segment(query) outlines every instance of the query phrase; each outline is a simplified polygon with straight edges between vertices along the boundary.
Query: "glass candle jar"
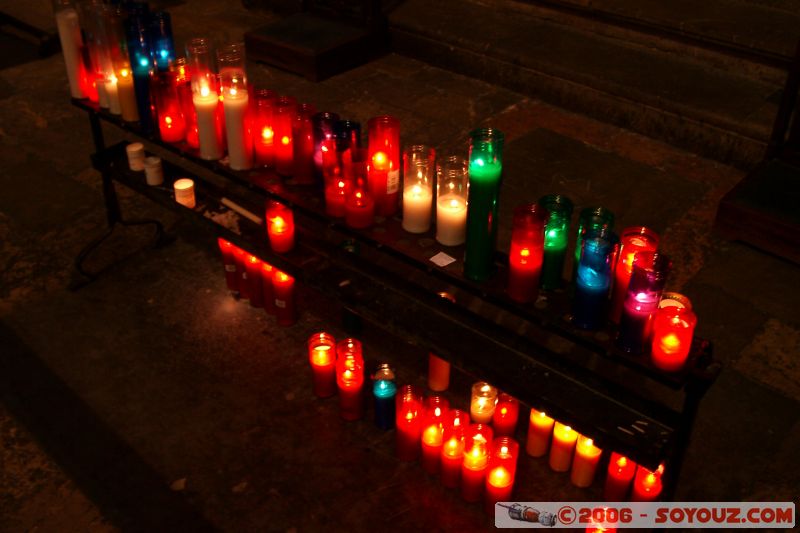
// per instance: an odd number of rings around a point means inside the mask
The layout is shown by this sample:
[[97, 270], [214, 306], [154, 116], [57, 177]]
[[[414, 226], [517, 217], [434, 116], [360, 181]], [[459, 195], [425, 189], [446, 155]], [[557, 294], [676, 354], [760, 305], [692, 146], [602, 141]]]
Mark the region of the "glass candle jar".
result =
[[[312, 184], [315, 178], [320, 182], [324, 176], [323, 145], [324, 145], [329, 156], [335, 156], [336, 152], [336, 134], [334, 130], [334, 126], [339, 120], [339, 115], [331, 112], [320, 112], [312, 114], [311, 123], [311, 155], [312, 159], [311, 163], [313, 172], [310, 181]], [[328, 157], [325, 162], [337, 161], [335, 157]]]
[[220, 71], [219, 77], [222, 95], [229, 165], [232, 170], [246, 170], [252, 168], [253, 163], [252, 152], [252, 140], [250, 136], [249, 117], [248, 111], [249, 97], [243, 63], [244, 59], [238, 51], [227, 51], [218, 55], [218, 63]]
[[674, 292], [664, 292], [659, 303], [659, 308], [674, 306], [673, 307], [692, 309], [692, 304], [690, 299], [686, 296], [682, 294]]
[[423, 419], [421, 440], [422, 458], [422, 465], [424, 470], [430, 474], [434, 474], [438, 473], [440, 468], [444, 429], [448, 419], [449, 409], [449, 403], [447, 399], [438, 395], [427, 397], [425, 403], [425, 414]]
[[561, 287], [563, 280], [563, 268], [566, 255], [573, 205], [569, 199], [559, 194], [553, 194], [541, 197], [538, 202], [548, 213], [544, 237], [544, 256], [542, 266], [541, 285], [544, 290], [553, 290]]
[[350, 227], [356, 229], [365, 229], [369, 227], [374, 223], [375, 207], [375, 203], [369, 194], [363, 188], [356, 186], [350, 193], [345, 202], [345, 223]]
[[653, 323], [653, 332], [651, 348], [651, 360], [656, 367], [667, 372], [675, 372], [681, 370], [685, 365], [689, 355], [697, 320], [695, 313], [688, 307], [680, 308], [672, 305], [660, 308], [656, 311]]
[[274, 153], [273, 107], [278, 96], [275, 92], [267, 89], [256, 89], [253, 96], [254, 106], [252, 114], [252, 133], [254, 148], [255, 166], [270, 167], [274, 166]]
[[182, 116], [184, 120], [184, 126], [185, 132], [184, 139], [189, 146], [195, 149], [199, 149], [199, 141], [197, 125], [197, 117], [192, 98], [191, 79], [191, 71], [185, 57], [179, 57], [173, 63], [170, 70], [175, 73], [175, 83]]
[[502, 171], [502, 155], [504, 139], [503, 133], [494, 129], [479, 129], [471, 133], [469, 156], [469, 183], [466, 244], [464, 264], [464, 273], [467, 278], [478, 281], [485, 281], [493, 272], [499, 209], [499, 196]]
[[151, 52], [153, 61], [157, 71], [164, 72], [168, 70], [171, 63], [176, 59], [170, 13], [164, 11], [150, 13], [149, 20], [149, 29], [151, 44]]
[[107, 98], [101, 88], [102, 74], [99, 68], [97, 54], [98, 50], [96, 21], [94, 14], [96, 5], [92, 2], [79, 1], [74, 3], [77, 9], [82, 39], [81, 56], [82, 60], [81, 69], [81, 82], [83, 91], [92, 103], [98, 103], [102, 107], [107, 107]]
[[337, 349], [336, 376], [340, 402], [340, 415], [346, 420], [357, 420], [363, 417], [364, 412], [363, 391], [364, 375], [362, 347], [360, 341], [351, 338], [338, 342]]
[[152, 132], [154, 128], [154, 123], [151, 112], [150, 77], [154, 69], [152, 58], [150, 35], [146, 16], [131, 16], [127, 19], [126, 26], [128, 49], [139, 118], [139, 123], [143, 132], [148, 133]]
[[224, 116], [219, 98], [218, 87], [218, 79], [211, 66], [211, 56], [207, 40], [203, 38], [193, 38], [186, 44], [187, 58], [191, 72], [192, 99], [197, 121], [199, 154], [202, 159], [209, 160], [215, 160], [223, 157], [223, 132]]
[[611, 267], [610, 263], [613, 250], [611, 243], [602, 231], [598, 231], [586, 234], [583, 240], [581, 257], [578, 265], [573, 304], [573, 323], [582, 329], [595, 329], [604, 324], [609, 287], [611, 282]]
[[406, 149], [403, 155], [404, 172], [403, 195], [403, 207], [402, 226], [404, 230], [410, 233], [423, 233], [430, 230], [435, 166], [435, 153], [434, 149], [425, 145], [413, 145]]
[[294, 98], [287, 96], [280, 96], [275, 102], [273, 109], [273, 114], [272, 119], [273, 123], [275, 162], [275, 169], [278, 174], [285, 176], [290, 176], [293, 170], [293, 158], [294, 154], [293, 141], [293, 121], [296, 114], [297, 104]]
[[452, 155], [439, 162], [437, 169], [436, 235], [436, 240], [440, 243], [447, 246], [456, 246], [464, 243], [466, 236], [468, 181], [467, 161], [460, 156]]
[[58, 32], [72, 98], [81, 99], [89, 97], [84, 91], [81, 82], [83, 68], [81, 54], [83, 42], [78, 14], [71, 0], [54, 0], [53, 5]]
[[292, 134], [293, 140], [293, 160], [292, 183], [300, 185], [310, 185], [315, 183], [315, 144], [312, 117], [317, 115], [314, 104], [302, 103], [297, 106], [293, 122]]
[[291, 208], [277, 201], [269, 201], [266, 209], [267, 231], [270, 244], [272, 250], [278, 253], [286, 253], [293, 249], [295, 242], [295, 226], [293, 216], [293, 212]]
[[614, 214], [603, 206], [585, 207], [580, 211], [578, 219], [578, 228], [575, 249], [573, 266], [571, 279], [574, 281], [577, 277], [577, 267], [579, 262], [584, 236], [589, 232], [603, 231], [609, 234], [614, 230]]
[[496, 407], [498, 395], [498, 389], [485, 382], [478, 382], [472, 385], [472, 392], [470, 406], [470, 413], [472, 421], [478, 423], [487, 423], [491, 422]]
[[517, 462], [519, 454], [519, 444], [512, 438], [508, 436], [502, 436], [494, 439], [491, 448], [491, 455], [488, 462], [485, 486], [485, 496], [484, 500], [486, 513], [493, 516], [496, 503], [511, 500], [517, 467]]
[[614, 283], [610, 307], [610, 318], [614, 323], [619, 323], [622, 314], [622, 310], [633, 269], [634, 254], [641, 252], [653, 252], [657, 250], [659, 239], [658, 235], [650, 229], [642, 226], [630, 227], [623, 230], [620, 240], [620, 250], [613, 269], [614, 273]]
[[652, 327], [652, 321], [658, 306], [671, 265], [669, 258], [665, 255], [654, 252], [639, 252], [634, 255], [633, 269], [623, 307], [617, 342], [619, 348], [628, 353], [637, 354], [644, 353], [649, 345]]
[[381, 429], [388, 430], [395, 427], [396, 407], [395, 408], [397, 388], [395, 380], [395, 374], [389, 364], [382, 363], [372, 377], [373, 381], [373, 391], [375, 414], [375, 425]]
[[367, 163], [368, 185], [369, 191], [375, 203], [376, 214], [383, 216], [390, 216], [396, 213], [399, 195], [400, 181], [400, 124], [399, 119], [386, 115], [371, 118], [368, 122], [368, 159]]
[[457, 409], [451, 409], [448, 413], [444, 421], [440, 465], [441, 481], [444, 486], [450, 488], [456, 488], [459, 484], [463, 459], [465, 431], [469, 424], [469, 418], [467, 413]]
[[537, 295], [545, 250], [545, 221], [548, 214], [536, 203], [516, 207], [513, 215], [511, 241], [508, 262], [508, 278], [507, 293], [513, 300], [524, 303], [534, 301]]
[[334, 395], [336, 391], [336, 377], [335, 373], [336, 351], [336, 342], [334, 337], [330, 333], [321, 332], [313, 334], [307, 341], [309, 361], [311, 366], [313, 379], [313, 392], [317, 397], [326, 398]]
[[154, 73], [152, 85], [153, 91], [153, 100], [161, 139], [165, 142], [172, 143], [177, 143], [183, 140], [186, 134], [186, 126], [182, 111], [178, 94], [178, 73], [172, 69], [167, 71]]
[[464, 436], [464, 447], [461, 474], [461, 494], [463, 499], [469, 502], [475, 502], [479, 501], [484, 491], [486, 471], [491, 453], [491, 446], [493, 438], [493, 431], [491, 427], [482, 423], [473, 423], [466, 428]]
[[413, 461], [419, 457], [421, 448], [420, 442], [422, 427], [422, 419], [424, 412], [422, 394], [417, 388], [411, 385], [406, 385], [400, 388], [396, 398], [396, 441], [398, 458], [402, 461]]
[[516, 430], [519, 414], [519, 401], [510, 395], [505, 393], [499, 393], [498, 399], [492, 420], [492, 426], [496, 436], [504, 436], [513, 437]]

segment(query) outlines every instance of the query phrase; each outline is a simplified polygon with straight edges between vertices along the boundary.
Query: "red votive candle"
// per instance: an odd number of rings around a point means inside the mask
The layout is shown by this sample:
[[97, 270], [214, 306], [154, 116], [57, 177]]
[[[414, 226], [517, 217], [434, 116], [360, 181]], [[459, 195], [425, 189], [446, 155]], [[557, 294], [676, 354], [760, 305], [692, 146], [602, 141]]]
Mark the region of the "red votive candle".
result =
[[267, 230], [269, 240], [272, 250], [278, 253], [285, 253], [290, 251], [294, 246], [295, 227], [292, 209], [276, 201], [269, 201], [266, 208]]
[[551, 469], [557, 472], [565, 472], [569, 471], [575, 446], [577, 441], [578, 433], [569, 426], [564, 425], [555, 421], [553, 432], [552, 446], [550, 450], [549, 463]]
[[260, 272], [262, 284], [263, 307], [268, 314], [275, 315], [276, 311], [273, 281], [274, 270], [273, 266], [263, 261], [261, 263], [261, 272]]
[[639, 465], [634, 479], [631, 497], [631, 501], [636, 502], [649, 502], [656, 501], [659, 497], [663, 487], [661, 478], [663, 473], [663, 468], [661, 467], [655, 472], [649, 470]]
[[614, 502], [621, 502], [627, 500], [628, 494], [637, 469], [637, 464], [626, 457], [612, 451], [608, 467], [603, 496], [605, 501]]
[[450, 488], [455, 488], [459, 486], [463, 457], [465, 432], [466, 428], [469, 424], [469, 416], [466, 412], [456, 409], [451, 409], [448, 414], [445, 422], [443, 434], [443, 442], [440, 459], [441, 481], [444, 486]]
[[420, 456], [420, 442], [422, 427], [422, 419], [424, 410], [421, 393], [411, 385], [401, 387], [396, 397], [396, 445], [398, 458], [402, 461], [414, 461]]
[[681, 370], [685, 365], [689, 355], [694, 331], [697, 321], [695, 313], [690, 308], [681, 308], [674, 306], [660, 307], [656, 312], [653, 324], [653, 336], [651, 348], [651, 356], [653, 364], [658, 368], [667, 372], [673, 372]]
[[593, 439], [579, 434], [572, 463], [570, 478], [573, 485], [583, 488], [589, 487], [593, 482], [601, 454], [602, 450], [594, 445]]
[[218, 237], [218, 244], [223, 260], [226, 284], [227, 287], [230, 292], [235, 295], [239, 292], [239, 275], [237, 271], [234, 253], [235, 248], [233, 244], [228, 241]]
[[374, 223], [375, 208], [375, 204], [372, 198], [361, 188], [356, 188], [348, 197], [345, 204], [345, 223], [350, 227], [356, 229], [364, 229], [369, 227]]
[[434, 474], [438, 473], [441, 460], [444, 428], [449, 414], [449, 403], [447, 399], [441, 396], [435, 395], [425, 399], [425, 414], [422, 425], [422, 465], [424, 470], [430, 474]]
[[185, 58], [178, 58], [172, 67], [177, 73], [176, 82], [177, 92], [181, 110], [185, 123], [185, 140], [190, 147], [195, 149], [199, 149], [199, 137], [196, 111], [193, 101], [193, 95], [191, 85], [191, 72]]
[[547, 214], [542, 207], [535, 204], [530, 204], [516, 207], [514, 211], [509, 258], [508, 285], [507, 290], [509, 297], [516, 301], [524, 303], [533, 301], [537, 296], [542, 267], [544, 252], [544, 228], [547, 218]]
[[293, 121], [296, 111], [296, 103], [295, 99], [287, 96], [281, 96], [276, 100], [272, 110], [272, 125], [274, 138], [273, 141], [275, 160], [275, 169], [277, 173], [286, 176], [290, 176], [293, 170], [293, 133], [292, 131]]
[[249, 254], [240, 248], [234, 246], [234, 256], [236, 263], [236, 270], [239, 277], [238, 285], [239, 291], [239, 298], [242, 300], [249, 300], [250, 296], [250, 286], [247, 273], [247, 261]]
[[622, 313], [624, 303], [633, 269], [634, 257], [637, 252], [652, 252], [657, 250], [659, 238], [655, 232], [645, 227], [630, 227], [623, 230], [620, 240], [620, 247], [614, 271], [614, 280], [610, 308], [610, 317], [612, 321], [619, 323]]
[[487, 469], [485, 488], [485, 509], [487, 514], [493, 515], [496, 502], [510, 501], [512, 495], [515, 478], [517, 461], [519, 453], [519, 444], [512, 438], [504, 436], [495, 439], [492, 445], [492, 450]]
[[316, 114], [316, 109], [313, 104], [305, 103], [299, 104], [293, 122], [293, 183], [298, 184], [313, 184], [315, 180], [314, 143], [312, 116]]
[[328, 215], [335, 217], [345, 217], [346, 214], [345, 203], [350, 190], [350, 186], [349, 182], [343, 179], [333, 179], [325, 187], [325, 208]]
[[246, 266], [247, 270], [247, 279], [249, 287], [249, 302], [252, 307], [260, 308], [263, 307], [263, 292], [261, 270], [262, 272], [262, 261], [253, 255], [248, 255]]
[[464, 447], [461, 475], [461, 494], [463, 499], [470, 502], [475, 502], [479, 501], [483, 493], [485, 481], [486, 470], [491, 452], [491, 444], [493, 436], [492, 428], [486, 424], [476, 423], [468, 426], [465, 432]]
[[495, 435], [500, 437], [505, 436], [513, 436], [516, 430], [519, 413], [519, 402], [509, 394], [503, 393], [499, 393], [498, 399], [492, 420], [492, 424]]
[[336, 374], [335, 370], [336, 354], [336, 343], [333, 336], [324, 332], [312, 334], [308, 341], [308, 349], [309, 359], [312, 371], [313, 381], [313, 391], [316, 396], [322, 398], [326, 398], [334, 395], [336, 391]]
[[158, 120], [159, 131], [162, 142], [177, 143], [184, 139], [186, 131], [186, 125], [183, 115], [178, 94], [177, 83], [178, 71], [164, 71], [155, 73], [152, 78], [152, 88], [153, 102]]
[[362, 391], [364, 380], [364, 374], [362, 348], [360, 341], [349, 337], [337, 344], [336, 378], [339, 391], [340, 407], [340, 413], [343, 419], [352, 421], [362, 418], [364, 414], [364, 401]]
[[275, 92], [265, 89], [256, 89], [254, 92], [254, 109], [252, 115], [252, 131], [255, 166], [270, 167], [274, 166], [275, 154], [273, 122], [273, 106], [278, 96]]
[[396, 118], [385, 115], [371, 118], [368, 122], [368, 156], [367, 167], [369, 191], [375, 202], [375, 210], [378, 215], [385, 216], [390, 216], [397, 212], [400, 186], [400, 167], [401, 163], [400, 150], [400, 123]]
[[295, 279], [291, 276], [279, 270], [275, 269], [273, 273], [273, 283], [274, 299], [276, 310], [278, 324], [282, 326], [292, 326], [296, 321], [296, 312], [294, 294], [294, 289]]
[[531, 409], [529, 420], [529, 425], [526, 446], [526, 453], [533, 457], [543, 457], [548, 451], [555, 419], [547, 416], [545, 412]]

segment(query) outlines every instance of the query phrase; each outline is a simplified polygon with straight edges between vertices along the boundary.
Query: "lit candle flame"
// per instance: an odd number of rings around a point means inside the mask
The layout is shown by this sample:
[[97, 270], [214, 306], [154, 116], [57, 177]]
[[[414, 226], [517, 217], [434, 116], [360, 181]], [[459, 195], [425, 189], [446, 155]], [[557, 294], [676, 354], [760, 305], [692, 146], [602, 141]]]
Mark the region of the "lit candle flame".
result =
[[282, 136], [281, 141], [282, 145], [286, 145], [290, 144], [291, 140], [292, 139], [288, 136]]
[[274, 134], [272, 128], [268, 127], [264, 127], [262, 130], [262, 138], [267, 141], [272, 141]]

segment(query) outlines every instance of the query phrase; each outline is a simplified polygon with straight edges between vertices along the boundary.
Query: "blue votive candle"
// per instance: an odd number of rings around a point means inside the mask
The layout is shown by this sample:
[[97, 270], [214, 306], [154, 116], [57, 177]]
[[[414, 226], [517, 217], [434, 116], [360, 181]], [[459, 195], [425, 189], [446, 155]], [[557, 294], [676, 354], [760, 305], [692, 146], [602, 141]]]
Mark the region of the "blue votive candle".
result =
[[604, 320], [611, 278], [610, 259], [613, 249], [611, 242], [603, 233], [594, 233], [585, 237], [583, 241], [581, 255], [577, 270], [577, 275], [573, 305], [573, 323], [577, 326], [584, 329], [595, 329], [601, 326]]

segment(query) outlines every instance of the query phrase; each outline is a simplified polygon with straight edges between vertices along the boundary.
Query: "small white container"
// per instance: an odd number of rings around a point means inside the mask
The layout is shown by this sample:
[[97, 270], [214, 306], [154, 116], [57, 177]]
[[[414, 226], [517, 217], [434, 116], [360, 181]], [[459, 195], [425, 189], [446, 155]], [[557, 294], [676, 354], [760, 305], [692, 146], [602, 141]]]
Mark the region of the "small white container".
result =
[[175, 198], [176, 202], [188, 208], [192, 209], [196, 206], [195, 197], [194, 184], [193, 180], [186, 178], [182, 178], [175, 181], [174, 186]]
[[146, 182], [148, 186], [157, 186], [162, 185], [164, 180], [162, 163], [160, 158], [155, 156], [149, 156], [151, 157], [146, 157], [144, 161]]
[[144, 145], [139, 142], [135, 142], [127, 145], [126, 150], [130, 169], [134, 171], [145, 171], [145, 154]]

